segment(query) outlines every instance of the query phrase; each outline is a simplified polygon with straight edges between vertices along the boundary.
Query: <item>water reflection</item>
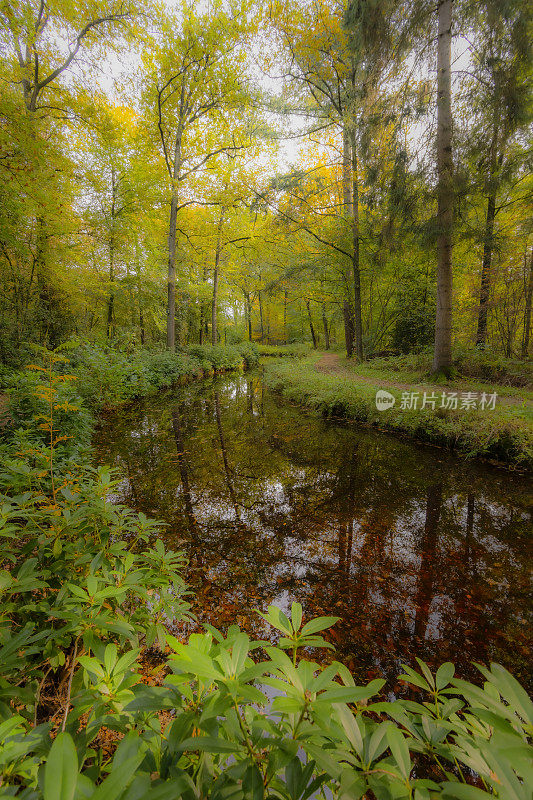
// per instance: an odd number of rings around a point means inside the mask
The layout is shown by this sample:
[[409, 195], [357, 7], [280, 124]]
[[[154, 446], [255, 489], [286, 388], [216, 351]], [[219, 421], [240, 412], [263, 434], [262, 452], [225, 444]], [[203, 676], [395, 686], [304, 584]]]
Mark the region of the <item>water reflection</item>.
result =
[[299, 598], [307, 615], [335, 614], [343, 618], [332, 635], [338, 654], [361, 679], [377, 675], [394, 678], [402, 661], [413, 663], [415, 654], [435, 664], [452, 659], [464, 677], [476, 674], [469, 662], [498, 660], [527, 684], [531, 650], [527, 622], [531, 512], [523, 478], [446, 457], [441, 451], [418, 447], [385, 435], [329, 422], [278, 401], [262, 385], [259, 373], [176, 389], [135, 404], [108, 418], [95, 441], [100, 461], [117, 465], [124, 475], [123, 500], [135, 508], [166, 521], [168, 543], [186, 548], [191, 562], [187, 578], [197, 592], [196, 609], [199, 619], [222, 627], [236, 620], [256, 637], [267, 633], [254, 611], [274, 601], [285, 606]]

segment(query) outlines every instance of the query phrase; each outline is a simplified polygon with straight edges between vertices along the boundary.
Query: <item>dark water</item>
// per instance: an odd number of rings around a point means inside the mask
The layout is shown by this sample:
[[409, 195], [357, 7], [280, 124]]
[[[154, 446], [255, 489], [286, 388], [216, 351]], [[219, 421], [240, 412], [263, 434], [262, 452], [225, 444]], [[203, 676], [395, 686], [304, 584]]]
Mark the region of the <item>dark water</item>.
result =
[[331, 636], [340, 657], [361, 680], [377, 676], [388, 677], [391, 688], [403, 662], [412, 663], [416, 654], [434, 665], [452, 659], [462, 677], [476, 677], [471, 661], [500, 661], [528, 686], [532, 651], [529, 625], [532, 503], [531, 485], [526, 478], [452, 458], [440, 450], [420, 447], [387, 435], [329, 421], [282, 402], [262, 387], [260, 371], [175, 389], [138, 402], [106, 418], [95, 440], [99, 461], [117, 466], [123, 476], [119, 498], [133, 507], [167, 522], [166, 544], [185, 549], [191, 561], [186, 578], [197, 593], [194, 608], [200, 622], [206, 621], [223, 628], [235, 621], [259, 639], [268, 632], [254, 609], [264, 610], [271, 601], [286, 609], [294, 598], [302, 603], [305, 615], [333, 614], [342, 617]]

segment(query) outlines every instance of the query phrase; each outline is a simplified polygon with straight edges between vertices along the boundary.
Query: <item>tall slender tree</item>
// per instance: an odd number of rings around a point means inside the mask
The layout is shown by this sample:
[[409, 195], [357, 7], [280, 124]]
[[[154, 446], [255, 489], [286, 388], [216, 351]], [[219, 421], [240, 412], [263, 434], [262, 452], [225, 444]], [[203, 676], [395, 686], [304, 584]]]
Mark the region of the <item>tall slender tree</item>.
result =
[[239, 42], [246, 20], [242, 20], [236, 5], [224, 11], [220, 3], [214, 8], [198, 14], [192, 7], [187, 7], [182, 16], [163, 17], [153, 51], [147, 57], [148, 74], [145, 90], [146, 103], [155, 115], [156, 125], [169, 183], [170, 202], [167, 241], [168, 267], [167, 294], [167, 325], [166, 342], [169, 349], [175, 348], [176, 278], [176, 259], [179, 211], [198, 201], [191, 196], [190, 185], [193, 178], [201, 173], [218, 154], [236, 151], [246, 145], [235, 137], [234, 115], [239, 105], [245, 106], [245, 82], [242, 69], [244, 58]]
[[452, 4], [452, 0], [438, 0], [437, 80], [437, 126], [438, 226], [437, 299], [433, 371], [446, 373], [451, 369], [452, 363], [452, 243], [454, 192], [453, 181], [451, 83]]

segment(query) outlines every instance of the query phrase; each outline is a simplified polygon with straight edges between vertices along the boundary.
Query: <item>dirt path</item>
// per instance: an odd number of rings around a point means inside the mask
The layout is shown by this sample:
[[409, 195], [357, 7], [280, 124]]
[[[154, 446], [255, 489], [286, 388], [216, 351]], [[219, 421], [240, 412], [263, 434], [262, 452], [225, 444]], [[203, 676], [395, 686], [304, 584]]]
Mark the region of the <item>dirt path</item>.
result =
[[[417, 383], [408, 383], [400, 381], [393, 381], [382, 378], [378, 373], [373, 377], [357, 374], [355, 365], [346, 365], [338, 354], [324, 351], [314, 367], [318, 372], [347, 379], [355, 383], [364, 384], [381, 388], [390, 388], [402, 391], [425, 391], [429, 390], [438, 393], [445, 391], [480, 391], [476, 387], [472, 387], [467, 381], [462, 382], [460, 386], [452, 383], [448, 384], [432, 384], [427, 382]], [[495, 385], [495, 390], [498, 394], [497, 401], [499, 406], [523, 406], [526, 402], [523, 398], [516, 396], [499, 394]]]

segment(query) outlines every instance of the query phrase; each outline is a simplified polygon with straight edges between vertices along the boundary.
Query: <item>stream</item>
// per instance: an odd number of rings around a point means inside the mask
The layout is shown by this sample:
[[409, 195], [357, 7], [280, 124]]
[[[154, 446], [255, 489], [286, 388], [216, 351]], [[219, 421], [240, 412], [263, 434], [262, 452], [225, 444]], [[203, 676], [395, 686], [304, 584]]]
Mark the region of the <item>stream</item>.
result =
[[528, 479], [487, 465], [457, 459], [443, 451], [347, 423], [332, 421], [288, 404], [265, 389], [259, 369], [169, 389], [111, 412], [102, 421], [94, 441], [98, 461], [116, 467], [121, 477], [116, 499], [168, 524], [163, 535], [168, 548], [185, 550], [189, 561], [185, 577], [195, 594], [193, 606], [199, 625], [206, 621], [222, 629], [236, 622], [256, 639], [273, 635], [256, 611], [274, 603], [287, 612], [295, 598], [303, 604], [304, 618], [326, 614], [342, 618], [329, 635], [337, 654], [360, 682], [383, 676], [394, 691], [402, 663], [415, 664], [415, 655], [434, 665], [453, 660], [460, 677], [480, 680], [472, 661], [503, 663], [527, 688], [531, 688], [532, 646], [527, 614], [530, 604], [532, 495]]

